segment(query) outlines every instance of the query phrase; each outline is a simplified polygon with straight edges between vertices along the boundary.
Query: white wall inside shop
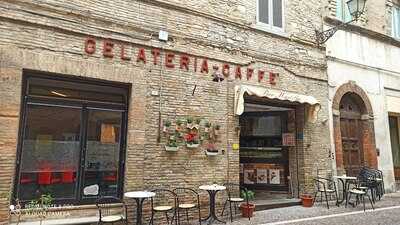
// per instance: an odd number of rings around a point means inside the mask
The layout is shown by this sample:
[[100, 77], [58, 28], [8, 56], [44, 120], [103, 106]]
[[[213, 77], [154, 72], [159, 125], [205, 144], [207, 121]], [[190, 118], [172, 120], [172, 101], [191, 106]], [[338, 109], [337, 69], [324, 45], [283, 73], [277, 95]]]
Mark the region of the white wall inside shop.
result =
[[[400, 65], [396, 62], [400, 57], [400, 49], [396, 47], [356, 34], [342, 31], [338, 31], [327, 43], [328, 68], [329, 90], [329, 107], [332, 108], [332, 102], [336, 92], [341, 85], [352, 81], [363, 89], [367, 94], [372, 105], [374, 116], [375, 141], [380, 153], [378, 157], [378, 167], [384, 172], [385, 186], [387, 190], [395, 190], [395, 184], [393, 170], [393, 165], [390, 138], [386, 97], [387, 88], [400, 90]], [[331, 113], [330, 115], [332, 152], [335, 152], [333, 133], [333, 118]]]

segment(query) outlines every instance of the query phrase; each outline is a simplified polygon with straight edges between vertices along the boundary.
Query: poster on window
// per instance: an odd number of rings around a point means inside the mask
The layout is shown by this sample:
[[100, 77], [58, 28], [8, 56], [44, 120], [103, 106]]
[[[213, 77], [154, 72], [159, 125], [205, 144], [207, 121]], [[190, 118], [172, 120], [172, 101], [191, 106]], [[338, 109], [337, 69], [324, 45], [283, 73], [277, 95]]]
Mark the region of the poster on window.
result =
[[244, 184], [255, 184], [257, 179], [256, 178], [256, 170], [252, 169], [245, 169], [244, 172]]
[[113, 124], [107, 124], [103, 123], [102, 125], [101, 123], [101, 143], [104, 144], [111, 143], [109, 144], [115, 143], [115, 129]]
[[262, 184], [268, 184], [268, 170], [266, 169], [257, 169], [257, 183]]
[[282, 136], [282, 145], [285, 146], [295, 146], [295, 137], [294, 133], [283, 133]]
[[269, 179], [269, 183], [272, 184], [278, 184], [282, 183], [280, 181], [280, 170], [278, 169], [270, 169], [269, 172], [270, 174]]

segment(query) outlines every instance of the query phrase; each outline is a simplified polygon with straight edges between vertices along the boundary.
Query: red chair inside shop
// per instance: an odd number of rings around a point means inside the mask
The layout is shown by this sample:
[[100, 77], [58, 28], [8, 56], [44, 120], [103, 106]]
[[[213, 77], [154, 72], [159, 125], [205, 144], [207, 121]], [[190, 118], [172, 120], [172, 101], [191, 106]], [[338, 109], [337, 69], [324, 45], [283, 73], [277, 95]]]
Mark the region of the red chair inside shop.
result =
[[33, 183], [34, 181], [33, 177], [32, 179], [32, 174], [30, 174], [22, 173], [21, 176], [20, 180], [20, 184], [26, 184]]
[[103, 177], [103, 180], [106, 181], [113, 182], [117, 181], [117, 172], [113, 172], [109, 175], [107, 175]]
[[56, 173], [52, 173], [51, 178], [51, 184], [57, 184], [61, 183], [62, 179], [62, 176], [58, 173], [54, 174]]
[[40, 171], [38, 174], [38, 184], [41, 185], [50, 185], [52, 182], [52, 172], [48, 171]]
[[74, 171], [70, 170], [69, 171], [65, 171], [62, 173], [61, 182], [64, 183], [74, 183], [75, 179], [74, 178]]

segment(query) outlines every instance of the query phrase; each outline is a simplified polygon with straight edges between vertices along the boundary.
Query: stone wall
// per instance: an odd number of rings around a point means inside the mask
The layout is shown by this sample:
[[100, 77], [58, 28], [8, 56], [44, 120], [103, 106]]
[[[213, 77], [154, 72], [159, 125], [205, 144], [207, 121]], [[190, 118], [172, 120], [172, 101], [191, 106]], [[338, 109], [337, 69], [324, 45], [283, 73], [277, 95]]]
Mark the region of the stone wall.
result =
[[[232, 144], [240, 142], [235, 129], [239, 126], [239, 118], [233, 114], [234, 85], [246, 83], [284, 90], [316, 97], [322, 106], [317, 122], [312, 124], [299, 120], [298, 127], [304, 127], [298, 147], [300, 192], [310, 192], [314, 165], [317, 160], [322, 172], [330, 167], [329, 150], [329, 131], [323, 123], [328, 117], [328, 90], [324, 49], [316, 48], [313, 42], [314, 29], [309, 25], [319, 22], [320, 1], [286, 1], [285, 16], [285, 33], [275, 34], [257, 29], [255, 22], [255, 1], [177, 1], [86, 1], [48, 0], [44, 1], [4, 0], [0, 6], [0, 29], [4, 31], [0, 37], [0, 94], [1, 98], [0, 123], [0, 147], [1, 153], [0, 176], [0, 191], [6, 193], [11, 192], [17, 146], [20, 109], [21, 81], [23, 69], [27, 69], [128, 83], [133, 86], [129, 106], [125, 184], [124, 191], [147, 189], [158, 187], [172, 188], [178, 186], [197, 188], [201, 184], [213, 182], [223, 183], [228, 180], [238, 183], [239, 175], [239, 152], [231, 149]], [[222, 134], [217, 145], [223, 152], [215, 158], [207, 157], [202, 149], [192, 151], [183, 148], [176, 153], [166, 153], [164, 149], [165, 138], [158, 142], [160, 112], [162, 121], [188, 116], [202, 117], [221, 124]], [[233, 68], [237, 66], [246, 67], [279, 73], [276, 85], [270, 84], [266, 77], [260, 84], [256, 75], [251, 79], [235, 79]], [[209, 73], [200, 73], [200, 64], [195, 67], [192, 60], [188, 70], [180, 68], [178, 55], [189, 54], [191, 58], [208, 59]], [[165, 52], [175, 53], [174, 69], [168, 68], [163, 64], [155, 66], [151, 60], [151, 48], [161, 49], [160, 62], [165, 62]], [[218, 65], [220, 70], [223, 63], [231, 65], [230, 75], [223, 83], [212, 82], [213, 66]], [[106, 38], [114, 43], [114, 58], [103, 57], [102, 45]], [[88, 36], [96, 40], [97, 48], [95, 53], [90, 55], [84, 52], [84, 43]], [[0, 222], [7, 223], [7, 209], [9, 202], [6, 198], [0, 198]], [[160, 29], [169, 31], [170, 39], [167, 43], [156, 40]], [[144, 48], [148, 60], [146, 64], [135, 60], [139, 48]], [[131, 60], [121, 60], [121, 45], [127, 46], [125, 54], [132, 56]], [[304, 119], [304, 107], [299, 107], [296, 116]], [[202, 193], [202, 202], [206, 204], [207, 195]]]

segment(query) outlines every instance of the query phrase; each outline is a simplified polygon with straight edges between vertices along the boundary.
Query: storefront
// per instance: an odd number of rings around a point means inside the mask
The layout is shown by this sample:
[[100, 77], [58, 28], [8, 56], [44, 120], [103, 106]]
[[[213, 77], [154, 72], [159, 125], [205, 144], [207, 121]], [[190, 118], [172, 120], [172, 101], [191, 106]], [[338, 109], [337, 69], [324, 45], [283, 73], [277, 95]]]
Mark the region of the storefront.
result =
[[[245, 187], [256, 192], [258, 199], [283, 198], [287, 198], [298, 196], [299, 186], [295, 186], [299, 177], [299, 150], [302, 146], [296, 142], [302, 139], [304, 123], [314, 123], [321, 105], [313, 96], [307, 96], [283, 91], [267, 89], [261, 87], [246, 85], [241, 85], [236, 88], [236, 112], [239, 116], [240, 124], [240, 183]], [[306, 114], [299, 115], [300, 110], [307, 110]], [[245, 104], [242, 106], [237, 106], [240, 104]]]
[[23, 84], [23, 95], [21, 125], [21, 132], [15, 181], [15, 199], [19, 199], [20, 203], [25, 204], [38, 199], [43, 195], [50, 195], [54, 200], [54, 204], [64, 204], [91, 203], [100, 196], [109, 196], [122, 197], [125, 158], [127, 107], [130, 88], [127, 84], [78, 79], [73, 77], [54, 75], [49, 75], [42, 72], [24, 71]]

